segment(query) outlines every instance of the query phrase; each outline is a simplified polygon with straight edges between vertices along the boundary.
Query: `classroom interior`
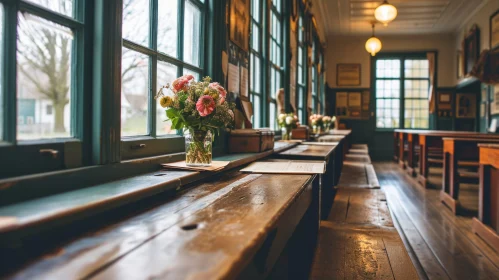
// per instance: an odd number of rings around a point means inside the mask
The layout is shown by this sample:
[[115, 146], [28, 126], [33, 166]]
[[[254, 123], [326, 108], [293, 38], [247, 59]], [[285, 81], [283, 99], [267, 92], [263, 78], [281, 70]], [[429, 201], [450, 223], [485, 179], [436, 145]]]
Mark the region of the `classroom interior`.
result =
[[499, 279], [499, 0], [18, 0], [0, 0], [0, 279]]

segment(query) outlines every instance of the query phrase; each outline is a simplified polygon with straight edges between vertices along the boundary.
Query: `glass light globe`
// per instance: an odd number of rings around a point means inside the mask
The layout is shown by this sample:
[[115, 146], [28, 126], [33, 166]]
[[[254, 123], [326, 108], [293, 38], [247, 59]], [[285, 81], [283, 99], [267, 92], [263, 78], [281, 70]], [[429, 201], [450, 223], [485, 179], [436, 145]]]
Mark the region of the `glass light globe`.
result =
[[387, 26], [388, 23], [392, 21], [396, 18], [398, 13], [396, 7], [390, 4], [386, 1], [383, 1], [385, 2], [376, 8], [374, 13], [376, 20], [377, 20], [385, 25], [383, 26]]
[[381, 42], [378, 38], [373, 36], [366, 41], [365, 47], [368, 52], [373, 56], [374, 56], [380, 51], [382, 47], [382, 43]]

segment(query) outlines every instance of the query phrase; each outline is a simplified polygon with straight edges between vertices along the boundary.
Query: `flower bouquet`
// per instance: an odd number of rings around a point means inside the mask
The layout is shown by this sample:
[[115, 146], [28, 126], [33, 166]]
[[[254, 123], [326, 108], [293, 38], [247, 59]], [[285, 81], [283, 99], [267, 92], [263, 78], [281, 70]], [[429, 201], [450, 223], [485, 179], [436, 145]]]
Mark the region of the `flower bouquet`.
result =
[[335, 122], [336, 119], [334, 115], [333, 117], [328, 116], [324, 116], [322, 119], [324, 126], [325, 132], [329, 132], [331, 128], [332, 123]]
[[183, 130], [185, 134], [186, 148], [186, 165], [191, 166], [210, 166], [212, 161], [212, 141], [214, 136], [220, 128], [225, 128], [232, 129], [234, 120], [234, 104], [226, 101], [226, 91], [219, 83], [211, 82], [211, 77], [205, 77], [202, 81], [196, 82], [192, 75], [185, 75], [178, 78], [160, 89], [156, 97], [159, 101], [161, 106], [166, 109], [167, 120], [171, 121], [172, 129]]
[[291, 130], [298, 127], [300, 124], [297, 116], [291, 113], [287, 113], [289, 114], [280, 114], [278, 117], [278, 126], [281, 128], [282, 132], [282, 140], [290, 140], [291, 138]]
[[320, 133], [323, 126], [323, 116], [318, 114], [314, 114], [309, 117], [310, 121], [310, 123], [313, 129], [313, 133]]

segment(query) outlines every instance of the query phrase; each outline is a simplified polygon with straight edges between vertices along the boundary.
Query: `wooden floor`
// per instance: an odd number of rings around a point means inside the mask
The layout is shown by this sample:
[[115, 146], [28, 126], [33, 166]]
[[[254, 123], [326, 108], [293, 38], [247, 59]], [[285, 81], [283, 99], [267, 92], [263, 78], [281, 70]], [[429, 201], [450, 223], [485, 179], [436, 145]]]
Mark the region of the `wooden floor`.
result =
[[[385, 193], [389, 207], [394, 219], [394, 223], [399, 225], [399, 232], [406, 242], [409, 248], [409, 254], [413, 256], [420, 265], [428, 279], [499, 279], [499, 254], [491, 248], [472, 232], [471, 225], [471, 217], [454, 216], [439, 200], [440, 188], [424, 189], [413, 178], [408, 175], [396, 163], [375, 163], [374, 165], [381, 188]], [[471, 209], [478, 204], [474, 199], [476, 191], [475, 186], [470, 186], [461, 192], [461, 197]], [[439, 170], [433, 169], [434, 178], [438, 180]], [[434, 183], [438, 186], [438, 181]]]

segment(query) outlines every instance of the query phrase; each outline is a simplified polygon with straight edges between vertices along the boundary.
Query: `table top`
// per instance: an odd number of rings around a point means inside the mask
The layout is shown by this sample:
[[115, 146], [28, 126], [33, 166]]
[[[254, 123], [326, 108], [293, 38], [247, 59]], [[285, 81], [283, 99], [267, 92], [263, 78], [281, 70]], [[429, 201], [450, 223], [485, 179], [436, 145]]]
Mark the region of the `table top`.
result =
[[488, 144], [478, 144], [479, 147], [484, 148], [499, 149], [499, 144], [492, 144], [486, 143]]
[[303, 158], [328, 159], [337, 146], [327, 145], [312, 145], [301, 144], [299, 145], [276, 155], [283, 157]]

